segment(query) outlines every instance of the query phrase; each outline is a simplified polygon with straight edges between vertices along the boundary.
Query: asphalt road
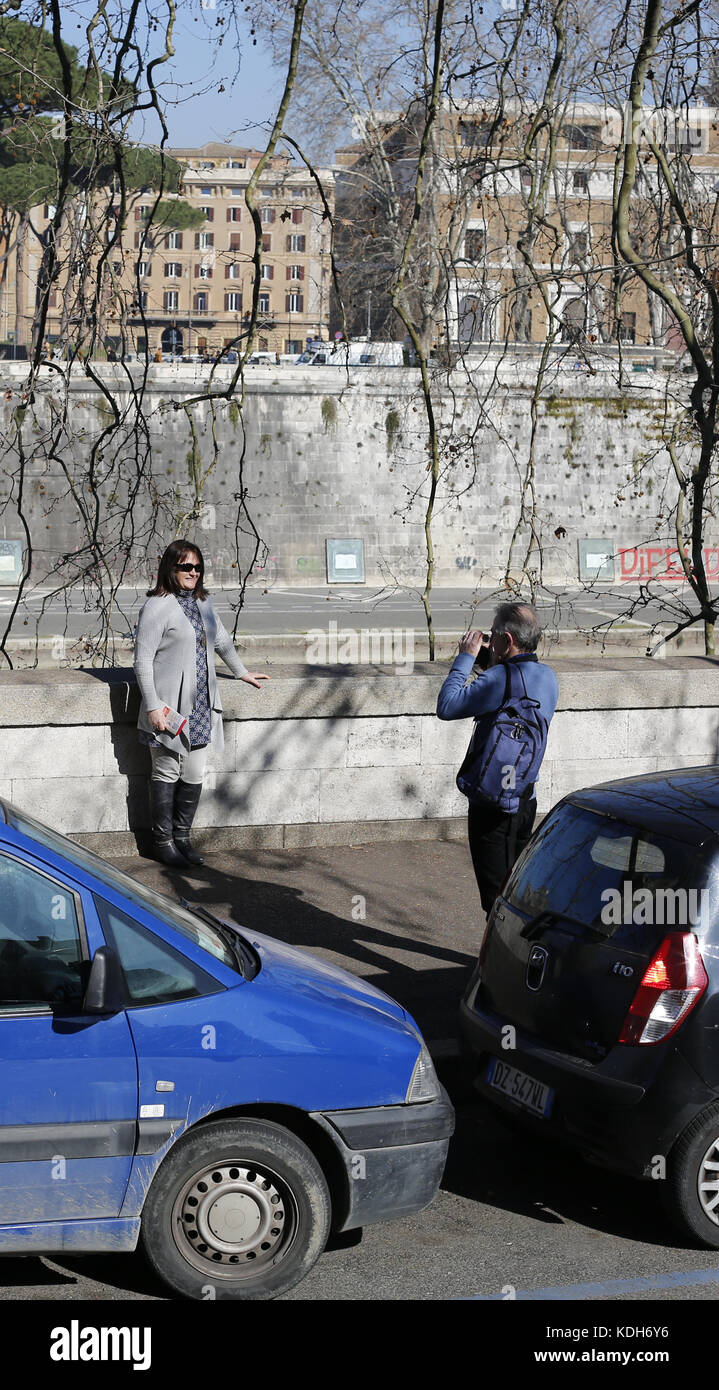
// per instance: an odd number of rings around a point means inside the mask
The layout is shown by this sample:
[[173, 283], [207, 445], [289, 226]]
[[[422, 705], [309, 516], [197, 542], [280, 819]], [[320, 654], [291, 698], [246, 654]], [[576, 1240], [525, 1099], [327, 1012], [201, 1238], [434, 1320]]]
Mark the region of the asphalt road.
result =
[[[414, 843], [213, 856], [209, 867], [178, 879], [160, 866], [139, 858], [117, 862], [144, 881], [206, 904], [240, 922], [253, 925], [372, 980], [413, 1011], [431, 1045], [457, 1108], [457, 1126], [441, 1190], [432, 1207], [416, 1216], [335, 1239], [303, 1283], [280, 1302], [455, 1300], [552, 1303], [543, 1317], [608, 1321], [661, 1323], [663, 1314], [645, 1315], [639, 1308], [598, 1312], [592, 1304], [709, 1302], [719, 1296], [719, 1253], [692, 1247], [676, 1235], [661, 1210], [655, 1184], [640, 1184], [584, 1164], [575, 1156], [512, 1132], [468, 1091], [452, 1051], [456, 1006], [474, 962], [483, 927], [468, 851], [463, 844]], [[70, 1317], [78, 1299], [163, 1302], [168, 1297], [138, 1255], [4, 1259], [0, 1265], [0, 1300], [66, 1301]], [[360, 893], [366, 900], [366, 920], [353, 920], [352, 901]]]
[[[296, 588], [256, 586], [248, 588], [238, 625], [238, 634], [268, 635], [301, 634], [308, 630], [326, 629], [333, 620], [341, 628], [397, 628], [426, 631], [424, 613], [418, 594], [408, 590], [390, 592], [363, 586], [343, 589], [335, 587]], [[544, 594], [536, 601], [544, 627], [565, 632], [605, 625], [615, 619], [639, 628], [674, 620], [679, 603], [693, 611], [695, 606], [669, 587], [632, 617], [626, 616], [637, 593], [630, 585], [620, 592], [576, 589], [561, 595]], [[62, 634], [74, 638], [86, 633], [97, 617], [93, 611], [87, 611], [81, 591], [70, 591], [66, 597], [51, 599], [48, 591], [39, 590], [26, 593], [16, 616], [13, 629], [15, 637], [34, 633], [38, 625], [39, 636], [52, 637]], [[495, 591], [475, 591], [469, 586], [434, 589], [431, 601], [435, 630], [461, 633], [469, 623], [488, 629], [498, 599]], [[129, 635], [147, 591], [129, 588], [120, 590], [113, 628], [118, 635]], [[232, 605], [237, 593], [233, 590], [213, 590], [213, 599], [225, 623], [232, 626], [235, 615]], [[9, 616], [17, 594], [9, 588], [0, 588], [0, 629]]]

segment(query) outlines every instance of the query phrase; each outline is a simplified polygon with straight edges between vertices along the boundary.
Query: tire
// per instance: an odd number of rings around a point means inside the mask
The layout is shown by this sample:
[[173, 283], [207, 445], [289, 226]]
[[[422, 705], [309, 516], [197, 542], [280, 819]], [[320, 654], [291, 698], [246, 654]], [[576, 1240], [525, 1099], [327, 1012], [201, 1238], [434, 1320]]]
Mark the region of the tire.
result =
[[665, 1201], [670, 1215], [683, 1231], [709, 1248], [719, 1248], [719, 1106], [714, 1106], [699, 1114], [678, 1139], [670, 1156]]
[[331, 1203], [324, 1175], [311, 1151], [287, 1129], [270, 1122], [241, 1119], [202, 1125], [174, 1148], [160, 1166], [146, 1199], [142, 1220], [141, 1243], [152, 1267], [176, 1294], [193, 1299], [269, 1300], [294, 1287], [305, 1277], [324, 1249], [330, 1226]]

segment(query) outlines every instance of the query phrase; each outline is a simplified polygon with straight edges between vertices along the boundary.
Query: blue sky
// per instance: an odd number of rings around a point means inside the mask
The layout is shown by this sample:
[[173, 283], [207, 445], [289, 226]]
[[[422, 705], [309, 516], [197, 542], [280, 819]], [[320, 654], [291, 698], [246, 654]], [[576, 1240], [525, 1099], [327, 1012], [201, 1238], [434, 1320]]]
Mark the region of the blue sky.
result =
[[[178, 6], [175, 33], [175, 59], [155, 70], [155, 77], [162, 94], [170, 146], [198, 146], [208, 141], [227, 141], [241, 145], [264, 145], [282, 94], [282, 73], [272, 68], [269, 54], [258, 39], [255, 47], [248, 32], [244, 37], [239, 62], [234, 37], [229, 33], [222, 48], [215, 41], [217, 12], [208, 5], [204, 9], [200, 0], [182, 0]], [[148, 121], [140, 137], [154, 142], [161, 138], [155, 119], [152, 124]]]

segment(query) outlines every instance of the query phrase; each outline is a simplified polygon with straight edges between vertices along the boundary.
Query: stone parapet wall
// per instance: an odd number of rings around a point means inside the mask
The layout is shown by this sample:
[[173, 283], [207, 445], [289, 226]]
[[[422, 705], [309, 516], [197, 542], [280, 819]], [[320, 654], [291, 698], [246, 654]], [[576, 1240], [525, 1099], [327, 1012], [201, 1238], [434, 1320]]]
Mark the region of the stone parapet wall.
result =
[[[434, 715], [437, 693], [447, 667], [426, 664], [403, 676], [356, 670], [350, 675], [277, 673], [260, 691], [229, 679], [219, 682], [225, 711], [225, 750], [213, 759], [197, 817], [200, 843], [292, 845], [462, 834], [466, 805], [453, 780], [470, 736], [471, 722], [442, 723]], [[147, 791], [149, 756], [136, 737], [138, 695], [131, 672], [5, 672], [0, 679], [3, 727], [0, 795], [57, 829], [75, 835], [104, 853], [134, 853], [148, 824]], [[678, 766], [719, 762], [718, 664], [686, 657], [668, 663], [645, 660], [556, 662], [561, 692], [538, 787], [539, 811], [544, 812], [570, 791], [592, 783]]]

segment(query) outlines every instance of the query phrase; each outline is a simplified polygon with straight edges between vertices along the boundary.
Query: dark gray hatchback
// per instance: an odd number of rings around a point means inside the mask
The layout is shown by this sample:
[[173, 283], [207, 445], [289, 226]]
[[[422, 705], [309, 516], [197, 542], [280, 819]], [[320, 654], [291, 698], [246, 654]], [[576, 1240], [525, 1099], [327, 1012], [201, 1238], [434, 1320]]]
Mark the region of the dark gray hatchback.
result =
[[686, 1231], [708, 1246], [719, 1247], [719, 767], [700, 767], [623, 780], [574, 793], [559, 803], [542, 823], [513, 870], [491, 912], [479, 959], [460, 1009], [460, 1035], [474, 1086], [485, 1099], [526, 1125], [571, 1143], [591, 1160], [638, 1177], [655, 1178], [670, 1211]]

